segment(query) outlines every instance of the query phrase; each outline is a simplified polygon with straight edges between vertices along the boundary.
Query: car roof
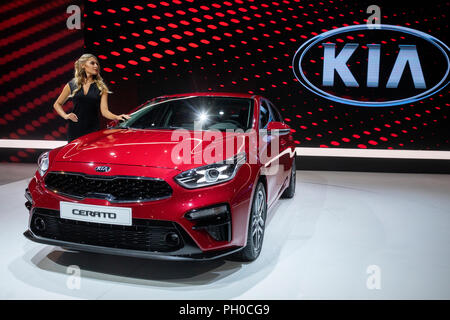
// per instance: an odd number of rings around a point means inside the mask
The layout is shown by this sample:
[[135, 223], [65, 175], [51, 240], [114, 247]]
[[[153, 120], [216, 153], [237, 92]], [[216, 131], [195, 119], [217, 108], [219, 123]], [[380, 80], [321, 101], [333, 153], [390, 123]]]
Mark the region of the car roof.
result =
[[178, 94], [164, 95], [152, 98], [139, 105], [130, 111], [130, 112], [134, 112], [140, 109], [145, 105], [152, 101], [158, 100], [161, 99], [167, 99], [180, 97], [193, 96], [208, 96], [229, 97], [246, 98], [255, 99], [259, 99], [264, 98], [263, 96], [245, 93], [220, 92], [191, 92], [189, 93], [182, 93]]
[[173, 98], [177, 97], [194, 96], [211, 96], [230, 97], [249, 98], [253, 98], [260, 97], [260, 96], [252, 94], [244, 93], [221, 92], [193, 92], [189, 93], [184, 93], [178, 94], [166, 95], [160, 96], [154, 99], [161, 98]]

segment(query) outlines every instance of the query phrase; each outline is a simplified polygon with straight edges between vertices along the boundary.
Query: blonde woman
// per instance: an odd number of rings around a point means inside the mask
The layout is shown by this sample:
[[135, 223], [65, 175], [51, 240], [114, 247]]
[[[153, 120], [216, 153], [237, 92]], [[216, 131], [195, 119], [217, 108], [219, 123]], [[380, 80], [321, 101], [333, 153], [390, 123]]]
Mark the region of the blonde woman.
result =
[[[61, 117], [68, 121], [68, 140], [69, 142], [83, 135], [99, 130], [100, 126], [98, 115], [99, 108], [102, 115], [109, 120], [125, 120], [131, 117], [126, 114], [116, 115], [109, 111], [108, 106], [108, 93], [110, 93], [100, 74], [100, 66], [96, 57], [91, 54], [83, 54], [75, 63], [75, 76], [70, 82], [66, 84], [58, 98], [54, 104], [54, 108]], [[73, 103], [73, 110], [68, 114], [63, 110], [62, 106], [68, 99], [72, 99]]]

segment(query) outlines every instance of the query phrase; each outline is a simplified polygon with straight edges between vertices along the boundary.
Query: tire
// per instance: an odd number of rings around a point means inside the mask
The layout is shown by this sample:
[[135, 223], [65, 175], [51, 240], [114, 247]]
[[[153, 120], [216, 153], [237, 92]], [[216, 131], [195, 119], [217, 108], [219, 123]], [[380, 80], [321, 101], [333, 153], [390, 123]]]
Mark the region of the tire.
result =
[[258, 182], [252, 202], [252, 206], [249, 221], [246, 246], [235, 255], [236, 259], [240, 261], [250, 262], [256, 260], [261, 252], [264, 236], [265, 227], [267, 215], [267, 204], [266, 191], [263, 182]]
[[296, 171], [295, 158], [294, 156], [291, 172], [290, 182], [288, 188], [286, 189], [285, 190], [282, 195], [281, 198], [293, 198], [295, 194], [296, 180]]

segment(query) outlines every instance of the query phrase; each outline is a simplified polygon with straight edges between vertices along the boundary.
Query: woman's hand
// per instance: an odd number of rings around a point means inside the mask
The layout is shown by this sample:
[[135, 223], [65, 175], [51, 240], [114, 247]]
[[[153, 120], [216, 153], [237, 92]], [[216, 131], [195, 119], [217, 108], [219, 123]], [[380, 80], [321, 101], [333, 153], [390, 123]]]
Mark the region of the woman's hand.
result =
[[78, 122], [78, 118], [76, 114], [72, 113], [68, 114], [64, 117], [65, 120], [69, 120], [69, 119], [74, 122]]
[[122, 114], [120, 115], [116, 115], [114, 120], [118, 121], [122, 121], [130, 119], [130, 116], [126, 114]]

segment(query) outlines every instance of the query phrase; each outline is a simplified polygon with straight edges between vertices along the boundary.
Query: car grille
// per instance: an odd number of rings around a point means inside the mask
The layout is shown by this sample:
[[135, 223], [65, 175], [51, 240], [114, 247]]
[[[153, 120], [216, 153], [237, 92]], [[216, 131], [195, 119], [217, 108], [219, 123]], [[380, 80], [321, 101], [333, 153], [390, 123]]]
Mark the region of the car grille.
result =
[[129, 177], [125, 176], [98, 176], [72, 173], [50, 172], [45, 176], [45, 184], [47, 189], [72, 198], [82, 199], [87, 197], [92, 198], [106, 199], [112, 202], [122, 202], [145, 201], [157, 200], [170, 197], [172, 193], [172, 189], [168, 183], [163, 180], [154, 178]]
[[[180, 232], [181, 228], [176, 226], [176, 223], [168, 221], [140, 219], [133, 219], [133, 226], [122, 226], [64, 219], [59, 217], [59, 211], [37, 208], [33, 214], [30, 226], [31, 231], [38, 236], [68, 242], [114, 248], [159, 252], [165, 252], [176, 251], [184, 246], [183, 238]], [[172, 240], [175, 233], [178, 237], [178, 241]], [[41, 218], [44, 222], [37, 220]]]

